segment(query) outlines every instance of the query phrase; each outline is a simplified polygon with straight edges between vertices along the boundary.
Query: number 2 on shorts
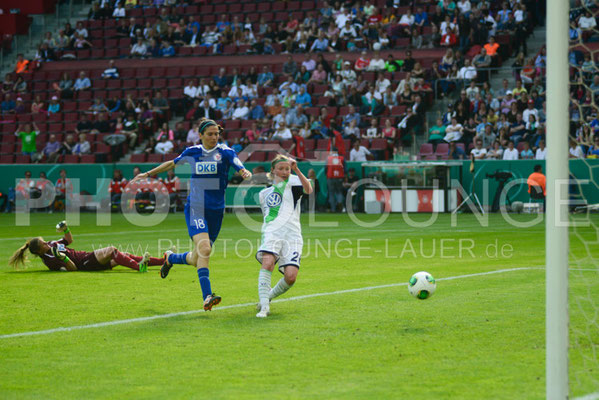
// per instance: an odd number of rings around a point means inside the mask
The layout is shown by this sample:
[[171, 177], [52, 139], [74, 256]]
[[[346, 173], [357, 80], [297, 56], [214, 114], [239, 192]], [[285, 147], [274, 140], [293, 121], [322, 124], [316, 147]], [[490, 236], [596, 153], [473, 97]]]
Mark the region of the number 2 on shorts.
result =
[[292, 256], [290, 260], [292, 262], [299, 263], [299, 254], [298, 252], [294, 252], [293, 251]]

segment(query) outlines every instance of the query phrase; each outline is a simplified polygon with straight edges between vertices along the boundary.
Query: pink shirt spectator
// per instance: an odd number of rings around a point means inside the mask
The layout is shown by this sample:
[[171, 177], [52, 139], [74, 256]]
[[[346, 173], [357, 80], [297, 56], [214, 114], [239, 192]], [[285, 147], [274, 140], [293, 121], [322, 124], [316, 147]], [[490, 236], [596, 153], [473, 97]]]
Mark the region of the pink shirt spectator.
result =
[[323, 71], [318, 71], [318, 69], [315, 69], [312, 74], [311, 80], [321, 82], [326, 81], [327, 74], [326, 71], [322, 70]]

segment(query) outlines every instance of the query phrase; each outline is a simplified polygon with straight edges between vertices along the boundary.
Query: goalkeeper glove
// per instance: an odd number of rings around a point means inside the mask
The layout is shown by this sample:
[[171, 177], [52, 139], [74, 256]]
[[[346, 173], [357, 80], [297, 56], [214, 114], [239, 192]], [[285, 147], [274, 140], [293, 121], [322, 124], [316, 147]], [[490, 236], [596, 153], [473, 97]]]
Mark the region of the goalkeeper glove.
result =
[[61, 252], [57, 247], [52, 247], [51, 249], [53, 256], [57, 258], [62, 261], [63, 261], [67, 258], [66, 253]]
[[61, 232], [68, 233], [69, 231], [66, 221], [60, 221], [56, 226], [56, 228], [57, 232]]

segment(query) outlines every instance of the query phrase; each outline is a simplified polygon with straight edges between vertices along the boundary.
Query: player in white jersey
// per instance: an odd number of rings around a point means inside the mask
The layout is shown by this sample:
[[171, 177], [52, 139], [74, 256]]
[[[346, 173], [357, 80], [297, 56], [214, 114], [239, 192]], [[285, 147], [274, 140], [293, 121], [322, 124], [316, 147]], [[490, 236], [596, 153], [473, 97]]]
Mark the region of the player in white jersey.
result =
[[[300, 224], [301, 198], [303, 194], [311, 194], [313, 190], [311, 183], [300, 171], [295, 160], [279, 154], [272, 162], [270, 176], [273, 180], [273, 185], [259, 192], [260, 205], [264, 216], [261, 245], [256, 255], [257, 260], [262, 264], [259, 275], [258, 288], [260, 301], [258, 305], [258, 312], [257, 317], [262, 318], [267, 317], [270, 311], [270, 301], [274, 298], [283, 294], [294, 284], [299, 270], [303, 243]], [[279, 265], [279, 271], [284, 275], [272, 289], [271, 286], [271, 276], [277, 261]], [[291, 176], [292, 171], [296, 174]]]

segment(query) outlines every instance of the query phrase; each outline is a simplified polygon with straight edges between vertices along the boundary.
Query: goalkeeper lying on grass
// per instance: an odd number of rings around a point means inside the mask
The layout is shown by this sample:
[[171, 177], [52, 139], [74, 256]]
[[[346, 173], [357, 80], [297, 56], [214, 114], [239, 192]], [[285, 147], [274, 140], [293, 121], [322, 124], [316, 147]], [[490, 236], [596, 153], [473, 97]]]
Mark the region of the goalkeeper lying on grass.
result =
[[146, 252], [143, 257], [121, 252], [116, 247], [111, 246], [96, 250], [92, 252], [77, 251], [68, 247], [73, 241], [73, 237], [65, 221], [61, 221], [56, 227], [58, 232], [64, 232], [64, 237], [59, 240], [46, 242], [42, 237], [36, 237], [29, 240], [10, 257], [9, 264], [16, 268], [27, 261], [27, 249], [31, 253], [40, 257], [42, 261], [51, 271], [95, 271], [111, 269], [115, 266], [120, 265], [142, 272], [147, 272], [148, 265], [155, 266], [163, 264], [164, 258], [153, 258]]

